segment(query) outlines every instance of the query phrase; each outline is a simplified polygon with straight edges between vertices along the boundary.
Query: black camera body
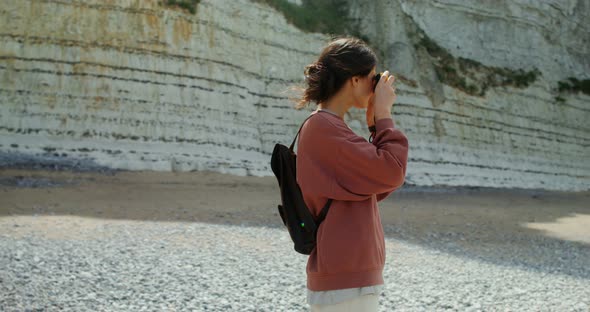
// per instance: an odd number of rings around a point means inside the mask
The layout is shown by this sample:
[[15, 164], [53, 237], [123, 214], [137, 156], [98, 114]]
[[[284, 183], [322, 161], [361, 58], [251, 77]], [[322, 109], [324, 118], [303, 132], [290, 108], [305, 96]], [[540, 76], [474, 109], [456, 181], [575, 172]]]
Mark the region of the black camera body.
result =
[[381, 75], [381, 73], [376, 74], [372, 79], [373, 83], [373, 91], [374, 93], [377, 84], [380, 79]]

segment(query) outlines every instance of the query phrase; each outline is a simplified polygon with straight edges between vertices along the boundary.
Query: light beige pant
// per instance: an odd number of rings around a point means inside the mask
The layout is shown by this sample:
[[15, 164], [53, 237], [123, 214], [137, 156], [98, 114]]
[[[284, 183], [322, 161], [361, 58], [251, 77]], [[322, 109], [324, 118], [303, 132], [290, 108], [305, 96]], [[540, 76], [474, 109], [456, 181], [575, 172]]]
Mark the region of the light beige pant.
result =
[[357, 297], [337, 304], [329, 305], [311, 305], [311, 312], [378, 312], [378, 296], [374, 294], [370, 294]]

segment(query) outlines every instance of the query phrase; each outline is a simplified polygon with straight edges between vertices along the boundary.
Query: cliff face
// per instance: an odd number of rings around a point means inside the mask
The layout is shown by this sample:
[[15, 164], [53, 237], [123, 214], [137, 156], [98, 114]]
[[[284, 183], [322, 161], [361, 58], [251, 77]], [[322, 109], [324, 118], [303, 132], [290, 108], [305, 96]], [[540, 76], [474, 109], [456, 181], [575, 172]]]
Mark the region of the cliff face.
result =
[[274, 142], [287, 140], [307, 113], [294, 111], [282, 91], [286, 85], [301, 80], [303, 67], [316, 53], [325, 37], [321, 35], [306, 35], [286, 23], [283, 16], [268, 7], [244, 1], [202, 1], [195, 16], [181, 10], [160, 7], [157, 1], [32, 1], [11, 0], [3, 2], [0, 12], [1, 51], [0, 138], [1, 150], [68, 158], [84, 158], [112, 168], [162, 170], [214, 170], [241, 175], [271, 175], [269, 161]]
[[[580, 22], [588, 19], [590, 9], [586, 1], [495, 1], [488, 5], [478, 1], [402, 1], [364, 1], [350, 7], [351, 16], [356, 18], [362, 30], [381, 51], [385, 67], [418, 81], [416, 88], [403, 84], [395, 109], [396, 120], [411, 138], [410, 165], [407, 181], [416, 184], [479, 185], [570, 190], [588, 189], [590, 185], [590, 96], [580, 93], [558, 92], [558, 83], [568, 77], [581, 77], [587, 79], [590, 66], [590, 25]], [[518, 82], [490, 85], [490, 76], [504, 76], [503, 81], [510, 81], [515, 77], [505, 73], [508, 69], [529, 71], [535, 78], [525, 86]]]
[[[248, 1], [201, 1], [194, 15], [179, 9], [163, 8], [155, 1], [50, 1], [6, 0], [0, 9], [0, 149], [5, 154], [19, 153], [58, 159], [80, 159], [115, 168], [138, 170], [212, 170], [241, 175], [270, 175], [270, 154], [275, 143], [290, 144], [301, 122], [313, 107], [305, 111], [295, 111], [283, 90], [303, 80], [303, 67], [316, 58], [328, 35], [306, 33], [287, 23], [282, 14], [265, 5]], [[489, 7], [477, 1], [401, 1], [360, 1], [350, 5], [349, 11], [361, 30], [381, 53], [380, 69], [389, 68], [400, 74], [398, 103], [394, 104], [394, 120], [410, 139], [410, 160], [406, 182], [419, 185], [459, 185], [580, 190], [590, 189], [590, 118], [589, 95], [557, 92], [557, 83], [568, 77], [588, 78], [590, 68], [588, 6], [584, 1], [500, 1]], [[346, 119], [352, 129], [365, 138], [364, 111], [352, 110]], [[525, 79], [510, 70], [526, 71]]]

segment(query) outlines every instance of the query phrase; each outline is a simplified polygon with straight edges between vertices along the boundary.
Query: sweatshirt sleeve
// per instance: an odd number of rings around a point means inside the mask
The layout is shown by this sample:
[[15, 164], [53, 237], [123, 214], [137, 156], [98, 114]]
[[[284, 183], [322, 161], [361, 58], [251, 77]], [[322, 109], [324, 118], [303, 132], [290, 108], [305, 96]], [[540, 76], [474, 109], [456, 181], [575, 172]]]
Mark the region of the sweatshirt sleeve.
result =
[[406, 172], [408, 153], [408, 140], [401, 130], [394, 128], [393, 118], [383, 118], [376, 121], [376, 135], [371, 143], [359, 136], [350, 136], [336, 145], [336, 157], [328, 164], [331, 173], [336, 178], [332, 180], [328, 197], [343, 200], [364, 200], [374, 194], [378, 194], [378, 200], [383, 199], [404, 183]]

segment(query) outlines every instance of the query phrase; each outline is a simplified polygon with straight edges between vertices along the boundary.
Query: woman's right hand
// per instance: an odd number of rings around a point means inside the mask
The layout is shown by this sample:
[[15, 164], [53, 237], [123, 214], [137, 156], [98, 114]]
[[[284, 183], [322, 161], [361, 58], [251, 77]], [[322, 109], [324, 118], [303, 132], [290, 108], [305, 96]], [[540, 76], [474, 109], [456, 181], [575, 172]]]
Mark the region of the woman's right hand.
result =
[[381, 76], [376, 86], [374, 95], [373, 100], [375, 121], [382, 118], [391, 118], [391, 110], [394, 103], [396, 99], [395, 88], [393, 85], [395, 78], [394, 76], [389, 74], [389, 71], [385, 71]]

